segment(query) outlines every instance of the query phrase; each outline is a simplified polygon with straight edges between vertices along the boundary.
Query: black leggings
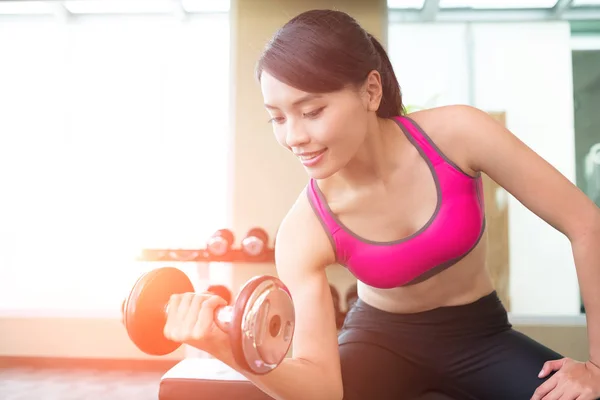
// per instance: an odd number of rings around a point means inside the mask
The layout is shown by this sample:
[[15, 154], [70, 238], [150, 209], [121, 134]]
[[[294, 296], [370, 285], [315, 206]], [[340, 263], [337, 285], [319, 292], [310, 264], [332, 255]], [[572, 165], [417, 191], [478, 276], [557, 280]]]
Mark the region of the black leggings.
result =
[[338, 339], [339, 345], [344, 386], [344, 400], [385, 400], [416, 399], [424, 393], [433, 391], [443, 393], [457, 400], [529, 400], [538, 386], [545, 381], [537, 376], [546, 361], [564, 357], [513, 329], [508, 320], [506, 310], [494, 292], [468, 305], [443, 307], [428, 311], [411, 314], [396, 314], [382, 311], [368, 305], [359, 299], [347, 315]]

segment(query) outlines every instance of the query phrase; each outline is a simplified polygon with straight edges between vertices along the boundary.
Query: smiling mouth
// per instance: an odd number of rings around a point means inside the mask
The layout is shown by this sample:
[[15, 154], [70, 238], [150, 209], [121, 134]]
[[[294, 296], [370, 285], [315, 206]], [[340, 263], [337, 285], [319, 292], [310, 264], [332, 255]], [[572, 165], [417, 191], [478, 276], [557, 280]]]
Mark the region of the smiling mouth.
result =
[[300, 155], [297, 155], [298, 158], [303, 161], [308, 161], [313, 159], [319, 156], [325, 152], [327, 150], [325, 149], [324, 149], [317, 152], [308, 153], [304, 153]]

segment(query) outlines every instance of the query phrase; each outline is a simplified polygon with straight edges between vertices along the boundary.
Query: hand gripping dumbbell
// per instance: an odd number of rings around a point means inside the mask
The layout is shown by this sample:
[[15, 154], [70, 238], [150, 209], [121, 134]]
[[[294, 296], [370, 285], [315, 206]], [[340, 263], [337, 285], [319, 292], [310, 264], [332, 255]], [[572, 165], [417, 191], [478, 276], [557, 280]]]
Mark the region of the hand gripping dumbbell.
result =
[[[232, 306], [221, 306], [216, 309], [214, 318], [217, 326], [229, 335], [231, 346], [236, 363], [249, 372], [256, 374], [266, 374], [278, 366], [289, 351], [295, 328], [295, 311], [290, 294], [286, 286], [276, 277], [264, 275], [253, 278], [244, 284]], [[167, 315], [167, 305], [172, 294], [176, 294], [193, 292], [193, 285], [185, 273], [174, 267], [164, 267], [146, 273], [138, 279], [125, 302], [124, 309], [124, 324], [131, 340], [143, 352], [153, 355], [164, 355], [175, 351], [181, 344], [167, 339], [163, 333]]]

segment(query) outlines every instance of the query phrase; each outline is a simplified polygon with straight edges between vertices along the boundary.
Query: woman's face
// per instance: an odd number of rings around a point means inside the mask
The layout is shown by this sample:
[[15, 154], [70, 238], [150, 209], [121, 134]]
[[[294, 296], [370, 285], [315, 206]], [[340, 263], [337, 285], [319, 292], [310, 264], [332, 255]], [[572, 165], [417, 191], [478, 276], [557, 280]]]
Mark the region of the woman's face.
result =
[[310, 177], [317, 179], [323, 179], [332, 175], [349, 163], [364, 141], [368, 131], [369, 118], [373, 118], [374, 112], [370, 111], [369, 94], [350, 88], [331, 93], [318, 94], [305, 92], [282, 83], [266, 72], [261, 74], [261, 88], [266, 108], [268, 112], [275, 136], [279, 144], [293, 153], [303, 165]]

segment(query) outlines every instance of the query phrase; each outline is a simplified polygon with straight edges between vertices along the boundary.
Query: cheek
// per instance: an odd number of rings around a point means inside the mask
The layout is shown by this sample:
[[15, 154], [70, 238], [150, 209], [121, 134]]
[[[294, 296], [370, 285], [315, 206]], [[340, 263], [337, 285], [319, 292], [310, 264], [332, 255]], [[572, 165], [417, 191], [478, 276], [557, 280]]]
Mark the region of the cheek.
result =
[[351, 107], [345, 109], [333, 118], [331, 122], [332, 140], [339, 141], [339, 145], [346, 147], [353, 147], [358, 142], [362, 142], [367, 129], [368, 115], [359, 107]]
[[352, 131], [356, 129], [355, 124], [355, 116], [346, 108], [330, 109], [324, 116], [311, 124], [311, 136], [316, 140], [325, 145], [336, 146], [343, 146], [348, 140], [349, 135], [352, 135]]
[[288, 148], [286, 141], [285, 130], [280, 127], [276, 127], [276, 126], [272, 128], [276, 140], [278, 144], [286, 148]]

